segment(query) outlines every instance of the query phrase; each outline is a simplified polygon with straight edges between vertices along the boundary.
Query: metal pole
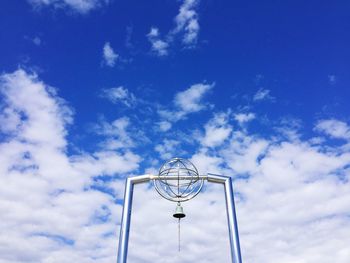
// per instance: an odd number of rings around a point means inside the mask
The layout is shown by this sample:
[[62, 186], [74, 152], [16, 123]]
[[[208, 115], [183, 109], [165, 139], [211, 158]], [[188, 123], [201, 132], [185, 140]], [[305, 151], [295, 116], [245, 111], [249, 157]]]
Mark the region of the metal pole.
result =
[[208, 174], [208, 182], [219, 183], [224, 184], [225, 193], [226, 201], [226, 209], [228, 224], [229, 234], [230, 238], [231, 256], [233, 263], [242, 263], [241, 252], [240, 247], [238, 227], [235, 209], [235, 205], [232, 185], [232, 181], [231, 177], [222, 176], [220, 175]]
[[134, 185], [135, 184], [146, 182], [150, 180], [150, 175], [141, 175], [143, 176], [130, 177], [126, 179], [126, 183], [124, 197], [124, 202], [122, 215], [122, 219], [120, 229], [117, 263], [126, 263], [127, 261], [128, 244], [129, 240], [130, 224], [131, 218], [132, 204]]
[[118, 254], [117, 263], [126, 263], [127, 257], [128, 244], [130, 227], [131, 213], [132, 206], [133, 190], [133, 184], [131, 178], [127, 178], [126, 183], [124, 197], [124, 202], [122, 216], [122, 220], [120, 228], [120, 234], [119, 241]]
[[231, 253], [233, 260], [234, 263], [242, 263], [240, 246], [237, 219], [236, 215], [234, 198], [232, 184], [232, 180], [230, 177], [225, 183], [225, 188], [226, 202], [228, 221], [230, 235]]

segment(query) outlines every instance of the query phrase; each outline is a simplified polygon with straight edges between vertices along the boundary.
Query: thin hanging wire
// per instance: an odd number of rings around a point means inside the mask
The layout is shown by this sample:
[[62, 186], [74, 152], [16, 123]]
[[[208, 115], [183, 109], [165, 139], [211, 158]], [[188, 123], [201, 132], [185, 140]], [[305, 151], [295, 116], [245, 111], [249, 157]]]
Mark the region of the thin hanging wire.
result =
[[[179, 253], [181, 249], [181, 245], [180, 240], [181, 242], [180, 235], [180, 220], [181, 220], [179, 217], [178, 222], [178, 251]], [[178, 192], [178, 196], [180, 196], [180, 175], [178, 170], [178, 186], [177, 184]], [[178, 162], [178, 166], [179, 168], [179, 164]], [[180, 202], [177, 203], [180, 204]]]
[[180, 237], [180, 217], [178, 220], [178, 250], [180, 253], [181, 248]]

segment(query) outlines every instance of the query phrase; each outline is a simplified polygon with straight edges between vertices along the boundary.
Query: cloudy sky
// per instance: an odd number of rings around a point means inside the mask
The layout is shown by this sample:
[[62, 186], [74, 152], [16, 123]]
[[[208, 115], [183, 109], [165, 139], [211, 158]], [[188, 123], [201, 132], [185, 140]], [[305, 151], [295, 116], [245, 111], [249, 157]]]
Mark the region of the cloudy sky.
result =
[[[243, 261], [247, 263], [348, 263], [350, 259], [350, 73], [349, 1], [309, 1], [147, 0], [4, 0], [0, 7], [0, 262], [89, 263], [116, 262], [117, 247], [125, 177], [157, 172], [162, 163], [171, 157], [178, 156], [191, 160], [203, 174], [209, 172], [233, 176]], [[171, 215], [176, 205], [159, 197], [151, 185], [138, 185], [135, 192], [128, 263], [158, 263], [230, 262], [223, 188], [206, 184], [202, 192], [193, 200], [183, 205], [187, 216], [182, 222], [182, 252], [177, 253], [177, 223]]]

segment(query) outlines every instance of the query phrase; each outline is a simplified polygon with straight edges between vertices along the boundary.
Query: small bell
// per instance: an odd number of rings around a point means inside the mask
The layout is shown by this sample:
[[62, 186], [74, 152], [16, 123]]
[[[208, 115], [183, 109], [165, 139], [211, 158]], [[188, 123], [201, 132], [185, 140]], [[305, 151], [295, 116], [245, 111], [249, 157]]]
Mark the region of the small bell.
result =
[[183, 207], [181, 206], [180, 202], [178, 202], [175, 212], [173, 215], [173, 217], [180, 219], [185, 217], [186, 216], [183, 211]]

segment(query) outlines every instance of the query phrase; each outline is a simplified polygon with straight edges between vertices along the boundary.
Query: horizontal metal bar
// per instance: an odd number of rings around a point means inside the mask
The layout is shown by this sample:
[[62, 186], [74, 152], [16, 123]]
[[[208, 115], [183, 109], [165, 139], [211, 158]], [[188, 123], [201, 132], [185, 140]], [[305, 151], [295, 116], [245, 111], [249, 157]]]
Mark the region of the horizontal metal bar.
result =
[[129, 178], [133, 184], [136, 184], [146, 182], [152, 180], [189, 180], [200, 179], [215, 183], [220, 183], [224, 184], [230, 177], [219, 175], [213, 174], [194, 176], [163, 176], [148, 174], [140, 176], [130, 177]]
[[127, 178], [131, 181], [132, 184], [137, 184], [147, 182], [151, 180], [152, 175], [148, 174], [146, 174], [144, 175], [131, 177]]
[[208, 173], [207, 175], [191, 176], [178, 176], [180, 177], [174, 176], [163, 176], [148, 174], [143, 175], [139, 176], [130, 177], [128, 178], [131, 182], [133, 184], [137, 184], [145, 182], [152, 180], [194, 180], [195, 178], [199, 179], [206, 180], [209, 182], [217, 183], [221, 183], [224, 184], [230, 177], [219, 175], [214, 174], [210, 174]]
[[164, 176], [154, 175], [150, 175], [150, 179], [153, 180], [189, 180], [189, 181], [197, 179], [207, 180], [208, 176], [207, 175], [191, 176]]
[[229, 179], [230, 181], [230, 177], [225, 176], [221, 175], [212, 174], [208, 173], [207, 178], [208, 182], [217, 183], [225, 184]]
[[225, 183], [230, 177], [220, 175], [212, 174], [203, 175], [195, 176], [184, 176], [163, 176], [148, 174], [144, 175], [131, 177], [127, 178], [131, 181], [132, 184], [137, 184], [147, 182], [151, 180], [170, 180], [168, 181], [175, 180], [188, 180], [190, 181], [196, 179], [206, 180], [209, 182], [225, 184]]

